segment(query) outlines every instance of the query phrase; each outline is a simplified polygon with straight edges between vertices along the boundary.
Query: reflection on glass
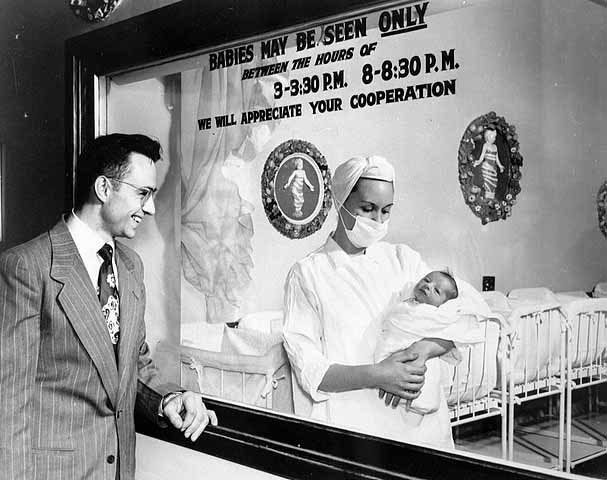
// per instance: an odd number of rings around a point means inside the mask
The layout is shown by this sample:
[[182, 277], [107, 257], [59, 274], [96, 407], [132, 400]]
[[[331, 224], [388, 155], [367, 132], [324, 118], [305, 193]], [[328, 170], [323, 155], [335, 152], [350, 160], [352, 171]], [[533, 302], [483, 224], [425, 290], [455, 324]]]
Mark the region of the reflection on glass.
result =
[[[605, 453], [607, 418], [600, 414], [604, 395], [606, 319], [593, 302], [580, 306], [587, 284], [600, 278], [600, 243], [589, 241], [572, 261], [561, 253], [576, 248], [578, 232], [596, 228], [579, 216], [564, 224], [534, 208], [517, 207], [498, 232], [476, 224], [458, 190], [458, 142], [470, 119], [497, 106], [518, 126], [524, 158], [546, 158], [541, 138], [553, 144], [571, 133], [571, 122], [562, 118], [562, 98], [574, 98], [579, 131], [593, 158], [600, 158], [601, 131], [585, 124], [584, 115], [605, 115], [595, 102], [606, 79], [593, 54], [605, 39], [599, 28], [569, 35], [578, 63], [572, 68], [551, 55], [562, 47], [563, 34], [553, 32], [607, 17], [607, 9], [590, 2], [580, 9], [560, 0], [541, 10], [530, 0], [513, 10], [504, 2], [459, 8], [418, 4], [392, 7], [221, 49], [174, 64], [112, 78], [106, 99], [107, 131], [140, 132], [158, 138], [164, 148], [155, 216], [142, 225], [147, 230], [133, 241], [146, 266], [148, 338], [160, 357], [179, 364], [182, 385], [225, 399], [405, 441], [424, 441], [426, 434], [445, 433], [433, 446], [446, 449], [452, 431], [457, 449], [553, 468], [586, 468], [582, 460]], [[432, 270], [448, 265], [459, 283], [488, 311], [474, 319], [481, 341], [460, 349], [458, 366], [440, 360], [439, 407], [407, 432], [400, 410], [386, 407], [377, 388], [343, 388], [344, 394], [320, 389], [329, 364], [371, 364], [381, 324], [396, 295]], [[339, 225], [333, 212], [318, 231], [302, 239], [281, 235], [266, 218], [260, 184], [265, 164], [275, 147], [295, 138], [310, 143], [323, 153], [331, 173], [349, 157], [379, 155], [388, 158], [396, 169], [387, 243], [362, 255], [348, 255], [328, 237]], [[325, 178], [307, 152], [280, 159], [270, 195], [282, 215], [294, 226], [318, 215]], [[542, 170], [542, 180], [521, 181], [523, 191], [548, 204], [558, 183], [565, 211], [595, 209], [561, 179], [575, 153], [574, 145], [562, 144], [563, 158], [551, 154], [552, 167]], [[486, 162], [477, 183], [486, 197], [499, 197], [500, 185], [494, 181], [493, 140], [490, 132], [473, 161]], [[480, 295], [472, 288], [487, 271], [500, 273], [497, 282], [505, 291], [540, 283], [546, 288]], [[594, 172], [579, 164], [574, 185], [594, 184]], [[282, 343], [286, 309], [290, 325], [289, 356]], [[563, 96], [552, 89], [557, 77], [569, 86]], [[577, 320], [572, 317], [575, 305], [585, 308]]]

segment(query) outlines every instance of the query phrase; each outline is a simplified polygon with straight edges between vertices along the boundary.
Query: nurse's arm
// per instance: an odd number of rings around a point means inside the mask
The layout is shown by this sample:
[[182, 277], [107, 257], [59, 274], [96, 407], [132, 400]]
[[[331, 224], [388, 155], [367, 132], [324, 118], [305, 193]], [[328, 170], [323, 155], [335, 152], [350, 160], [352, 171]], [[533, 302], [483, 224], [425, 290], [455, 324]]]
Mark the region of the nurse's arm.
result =
[[[410, 355], [414, 355], [415, 360], [411, 364], [411, 366], [425, 366], [426, 360], [441, 356], [456, 347], [452, 341], [436, 338], [425, 338], [414, 343], [405, 349], [396, 353], [405, 353]], [[398, 393], [388, 388], [384, 388], [380, 387], [379, 398], [384, 399], [385, 405], [388, 406], [397, 407], [401, 400], [411, 400], [417, 397], [422, 392], [419, 390], [415, 390], [415, 395], [411, 395], [412, 392], [405, 392], [405, 395]]]
[[418, 355], [407, 352], [399, 351], [376, 364], [360, 365], [353, 365], [331, 364], [317, 389], [327, 392], [341, 392], [369, 388], [374, 389], [378, 388], [408, 400], [412, 400], [418, 397], [424, 381], [425, 366], [417, 366], [411, 363]]

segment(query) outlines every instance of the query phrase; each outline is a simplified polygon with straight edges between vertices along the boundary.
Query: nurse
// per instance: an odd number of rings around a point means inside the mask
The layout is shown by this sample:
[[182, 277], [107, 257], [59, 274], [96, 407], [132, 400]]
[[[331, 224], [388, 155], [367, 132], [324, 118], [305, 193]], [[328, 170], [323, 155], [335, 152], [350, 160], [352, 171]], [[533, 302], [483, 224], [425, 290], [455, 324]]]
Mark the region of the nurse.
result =
[[[391, 164], [381, 156], [352, 158], [337, 167], [333, 176], [332, 191], [339, 219], [335, 232], [331, 234], [323, 246], [295, 264], [289, 272], [285, 286], [285, 315], [284, 344], [296, 377], [294, 403], [297, 414], [353, 430], [403, 441], [423, 442], [447, 449], [453, 445], [446, 399], [442, 396], [439, 411], [425, 416], [419, 427], [405, 426], [399, 411], [393, 408], [399, 398], [412, 400], [417, 397], [423, 384], [425, 368], [417, 368], [408, 363], [419, 356], [425, 359], [441, 356], [455, 347], [452, 342], [436, 339], [424, 339], [378, 363], [374, 363], [373, 355], [380, 328], [381, 315], [393, 296], [399, 292], [406, 283], [415, 281], [430, 271], [417, 252], [402, 244], [396, 245], [380, 241], [387, 232], [394, 200], [395, 172]], [[386, 392], [385, 400], [380, 398]]]

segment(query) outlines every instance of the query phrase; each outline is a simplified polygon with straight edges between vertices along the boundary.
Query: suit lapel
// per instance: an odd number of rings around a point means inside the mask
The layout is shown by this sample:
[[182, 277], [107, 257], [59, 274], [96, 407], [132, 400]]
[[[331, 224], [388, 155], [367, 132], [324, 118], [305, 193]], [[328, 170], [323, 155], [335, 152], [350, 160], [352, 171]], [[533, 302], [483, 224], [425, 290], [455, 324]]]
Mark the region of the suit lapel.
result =
[[64, 221], [62, 219], [50, 232], [51, 247], [53, 256], [51, 263], [51, 277], [62, 285], [59, 292], [57, 299], [73, 328], [97, 369], [105, 389], [112, 404], [116, 406], [118, 386], [118, 375], [114, 352], [98, 300], [85, 267], [74, 242]]
[[118, 364], [119, 374], [119, 399], [127, 391], [128, 383], [132, 381], [131, 371], [134, 366], [131, 356], [133, 352], [137, 349], [138, 329], [136, 313], [137, 307], [141, 294], [141, 288], [135, 276], [134, 265], [130, 258], [125, 254], [124, 250], [120, 244], [116, 242], [118, 277], [118, 281], [120, 300], [120, 335]]

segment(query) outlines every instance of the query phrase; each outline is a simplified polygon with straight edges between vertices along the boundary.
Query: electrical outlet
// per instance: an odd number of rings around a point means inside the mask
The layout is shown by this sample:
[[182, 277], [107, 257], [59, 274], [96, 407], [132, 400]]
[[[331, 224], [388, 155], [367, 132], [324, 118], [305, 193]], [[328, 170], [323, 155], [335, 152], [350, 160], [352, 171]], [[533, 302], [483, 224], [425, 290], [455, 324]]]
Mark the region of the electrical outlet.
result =
[[495, 289], [495, 277], [493, 276], [483, 276], [482, 279], [482, 291], [494, 291]]

